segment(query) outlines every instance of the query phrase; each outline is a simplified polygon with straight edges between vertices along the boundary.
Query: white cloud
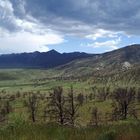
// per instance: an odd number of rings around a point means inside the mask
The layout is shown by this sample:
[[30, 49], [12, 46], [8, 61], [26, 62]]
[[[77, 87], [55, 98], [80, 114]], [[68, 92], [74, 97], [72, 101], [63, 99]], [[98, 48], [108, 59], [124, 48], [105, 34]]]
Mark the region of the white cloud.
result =
[[0, 53], [4, 53], [2, 54], [9, 53], [13, 53], [30, 52], [37, 51], [44, 52], [49, 50], [48, 46], [51, 45], [62, 43], [64, 41], [63, 37], [62, 37], [59, 35], [51, 33], [41, 35], [37, 34], [33, 34], [29, 32], [23, 32], [25, 31], [21, 32], [20, 32], [12, 34], [7, 34], [7, 36], [1, 37], [0, 40], [1, 43], [0, 48]]
[[[0, 53], [2, 54], [13, 53], [30, 52], [37, 51], [44, 52], [49, 50], [48, 46], [62, 43], [64, 41], [63, 36], [53, 31], [39, 23], [37, 20], [32, 17], [28, 15], [27, 15], [25, 19], [21, 19], [17, 17], [14, 15], [14, 11], [12, 3], [8, 0], [1, 0], [0, 3], [0, 48]], [[24, 12], [24, 7], [21, 7], [24, 5], [20, 5], [20, 8], [22, 8], [22, 12]], [[14, 30], [17, 29], [19, 30]]]
[[[62, 34], [67, 37], [71, 36], [76, 37], [76, 36], [83, 40], [88, 39], [93, 42], [87, 45], [85, 42], [80, 44], [81, 47], [86, 46], [97, 48], [103, 48], [103, 50], [117, 49], [120, 42], [119, 36], [126, 36], [126, 33], [133, 33], [129, 35], [137, 33], [139, 34], [139, 24], [140, 20], [139, 15], [139, 10], [140, 2], [133, 0], [136, 2], [131, 2], [130, 0], [126, 0], [126, 2], [122, 2], [122, 0], [112, 1], [110, 0], [105, 2], [102, 0], [76, 0], [60, 0], [58, 5], [56, 1], [42, 0], [44, 1], [34, 0], [0, 0], [0, 53], [22, 52], [41, 51], [47, 51], [49, 45], [58, 44], [65, 42]], [[108, 41], [102, 41], [106, 39]]]
[[0, 27], [5, 29], [9, 31], [14, 31], [18, 30], [18, 26], [16, 24], [16, 18], [14, 14], [14, 11], [12, 3], [8, 0], [1, 0], [0, 3]]
[[1, 17], [5, 18], [5, 16], [11, 14], [9, 15], [13, 15], [10, 13], [13, 13], [14, 10], [10, 1], [6, 0], [2, 0], [0, 1], [1, 13]]
[[106, 50], [106, 51], [115, 50], [113, 49], [118, 49], [118, 46], [121, 41], [121, 40], [120, 36], [118, 39], [103, 41], [105, 42], [96, 42], [98, 41], [91, 43], [87, 44], [88, 47], [97, 48], [109, 48], [107, 49]]
[[94, 40], [96, 40], [100, 38], [105, 38], [109, 37], [110, 38], [114, 38], [118, 37], [119, 32], [115, 32], [109, 31], [102, 29], [96, 29], [94, 33], [92, 34], [87, 35], [86, 38]]

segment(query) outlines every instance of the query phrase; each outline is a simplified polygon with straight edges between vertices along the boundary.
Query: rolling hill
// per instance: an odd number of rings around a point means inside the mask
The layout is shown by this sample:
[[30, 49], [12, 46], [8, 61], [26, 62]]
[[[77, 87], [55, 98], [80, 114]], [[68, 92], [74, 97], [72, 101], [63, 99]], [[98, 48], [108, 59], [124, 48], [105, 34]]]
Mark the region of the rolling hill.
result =
[[[10, 91], [11, 87], [23, 87], [29, 84], [30, 89], [32, 89], [34, 85], [38, 85], [38, 88], [42, 89], [42, 87], [44, 88], [57, 85], [67, 85], [77, 82], [77, 87], [82, 88], [84, 87], [83, 83], [87, 86], [92, 86], [97, 84], [101, 85], [110, 84], [108, 85], [117, 84], [125, 84], [134, 85], [139, 87], [140, 83], [140, 45], [131, 45], [133, 46], [128, 46], [120, 49], [105, 53], [101, 54], [90, 55], [83, 53], [67, 53], [61, 54], [53, 50], [43, 54], [46, 55], [45, 57], [49, 57], [52, 58], [57, 55], [58, 57], [69, 58], [62, 62], [60, 66], [58, 63], [52, 63], [56, 61], [56, 58], [51, 61], [45, 59], [43, 64], [44, 65], [39, 65], [41, 61], [38, 56], [40, 54], [42, 57], [42, 54], [38, 52], [26, 54], [18, 54], [4, 55], [0, 56], [0, 61], [2, 62], [2, 57], [5, 57], [5, 59], [8, 62], [3, 64], [7, 66], [6, 69], [0, 69], [0, 86], [8, 88]], [[38, 61], [37, 65], [29, 63], [24, 63], [27, 61], [26, 59], [21, 63], [22, 67], [19, 67], [20, 65], [12, 62], [16, 59], [9, 59], [9, 57], [19, 58], [23, 58], [24, 55], [31, 59], [30, 61]], [[50, 68], [44, 66], [49, 66], [45, 62], [49, 62], [48, 64], [52, 64]], [[0, 62], [0, 67], [3, 67]], [[17, 55], [19, 57], [13, 57]], [[11, 65], [7, 65], [10, 63], [11, 61]], [[21, 60], [16, 61], [21, 62]], [[32, 59], [35, 57], [35, 60]], [[16, 64], [16, 66], [12, 64]], [[18, 65], [18, 69], [17, 68]]]
[[140, 45], [130, 45], [132, 46], [127, 46], [123, 48], [109, 52], [92, 56], [93, 57], [73, 61], [62, 66], [57, 67], [56, 70], [63, 71], [63, 75], [80, 75], [78, 76], [82, 75], [97, 74], [95, 75], [104, 74], [110, 74], [124, 71], [138, 68], [140, 64]]
[[30, 69], [39, 68], [49, 68], [48, 72], [48, 76], [51, 70], [51, 73], [52, 77], [78, 77], [92, 75], [97, 76], [102, 75], [100, 76], [107, 75], [116, 74], [121, 72], [121, 73], [125, 71], [139, 71], [140, 63], [140, 45], [136, 44], [137, 45], [132, 45], [124, 47], [120, 49], [105, 53], [101, 54], [89, 54], [77, 52], [69, 53], [62, 53], [62, 54], [54, 50], [47, 52], [42, 53], [38, 52], [29, 53], [15, 54], [1, 55], [0, 58], [0, 68], [32, 68]]

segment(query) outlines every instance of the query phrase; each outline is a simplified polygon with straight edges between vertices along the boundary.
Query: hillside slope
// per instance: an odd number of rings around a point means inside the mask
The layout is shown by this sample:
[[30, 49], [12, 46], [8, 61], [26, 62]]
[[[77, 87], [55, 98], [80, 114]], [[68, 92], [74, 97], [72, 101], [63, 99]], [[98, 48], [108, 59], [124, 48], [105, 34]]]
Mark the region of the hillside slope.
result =
[[63, 71], [63, 75], [66, 76], [73, 76], [95, 74], [99, 75], [100, 74], [107, 74], [116, 73], [122, 71], [128, 70], [139, 66], [140, 64], [140, 45], [131, 45], [117, 50], [101, 54], [95, 55], [93, 57], [87, 58], [80, 60], [76, 60], [62, 66], [57, 67], [56, 70], [61, 71]]
[[62, 54], [54, 50], [52, 50], [48, 52], [40, 53], [41, 52], [27, 53], [17, 54], [1, 55], [0, 58], [0, 68], [49, 68], [53, 69], [58, 74], [56, 75], [65, 76], [75, 76], [88, 75], [92, 74], [97, 75], [101, 74], [101, 75], [109, 73], [109, 74], [130, 69], [131, 69], [140, 65], [140, 45], [130, 45], [132, 46], [127, 46], [123, 48], [113, 51], [101, 54], [89, 54], [77, 52], [69, 53], [62, 53]]

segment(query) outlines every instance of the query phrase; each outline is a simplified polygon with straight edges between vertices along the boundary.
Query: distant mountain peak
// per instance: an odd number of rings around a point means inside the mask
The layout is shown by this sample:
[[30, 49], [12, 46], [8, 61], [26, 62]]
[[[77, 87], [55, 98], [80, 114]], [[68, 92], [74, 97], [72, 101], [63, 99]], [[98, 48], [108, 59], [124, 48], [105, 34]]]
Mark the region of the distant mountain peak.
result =
[[138, 48], [136, 49], [140, 48], [140, 44], [131, 44], [133, 45], [129, 45], [124, 48]]
[[54, 49], [51, 50], [46, 53], [55, 54], [61, 54], [59, 52]]
[[133, 44], [128, 46], [133, 46], [131, 47], [136, 46], [136, 47], [140, 46], [140, 44]]
[[[87, 60], [82, 63], [82, 68], [85, 64], [86, 67], [92, 65], [90, 66], [97, 67], [98, 69], [100, 63], [107, 64], [111, 67], [112, 65], [112, 69], [119, 67], [118, 65], [122, 64], [123, 63], [125, 67], [129, 67], [129, 64], [130, 63], [132, 65], [138, 64], [140, 61], [140, 45], [138, 44], [133, 44], [135, 45], [128, 46], [109, 52], [101, 54], [90, 54], [79, 52], [64, 53], [60, 53], [53, 49], [47, 52], [39, 52], [27, 53], [15, 54], [1, 55], [0, 58], [0, 68], [53, 68], [62, 65], [64, 65], [75, 60], [77, 61], [81, 61], [80, 63], [81, 65], [82, 60], [86, 58], [88, 58], [89, 64], [88, 64]], [[79, 64], [75, 64], [78, 66], [79, 66]], [[130, 62], [129, 63], [125, 63], [128, 62]]]

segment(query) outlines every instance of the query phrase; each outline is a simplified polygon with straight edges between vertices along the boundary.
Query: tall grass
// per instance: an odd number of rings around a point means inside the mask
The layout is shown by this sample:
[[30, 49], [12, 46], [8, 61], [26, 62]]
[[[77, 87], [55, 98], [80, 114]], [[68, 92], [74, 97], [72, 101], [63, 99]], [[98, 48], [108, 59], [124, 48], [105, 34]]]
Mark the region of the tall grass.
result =
[[11, 123], [6, 126], [0, 128], [0, 140], [140, 140], [140, 131], [139, 122], [135, 123], [126, 122], [124, 125], [124, 123], [120, 123], [115, 125], [101, 126], [94, 128], [72, 128], [64, 126], [58, 126], [54, 124], [35, 124], [23, 122], [17, 122]]

